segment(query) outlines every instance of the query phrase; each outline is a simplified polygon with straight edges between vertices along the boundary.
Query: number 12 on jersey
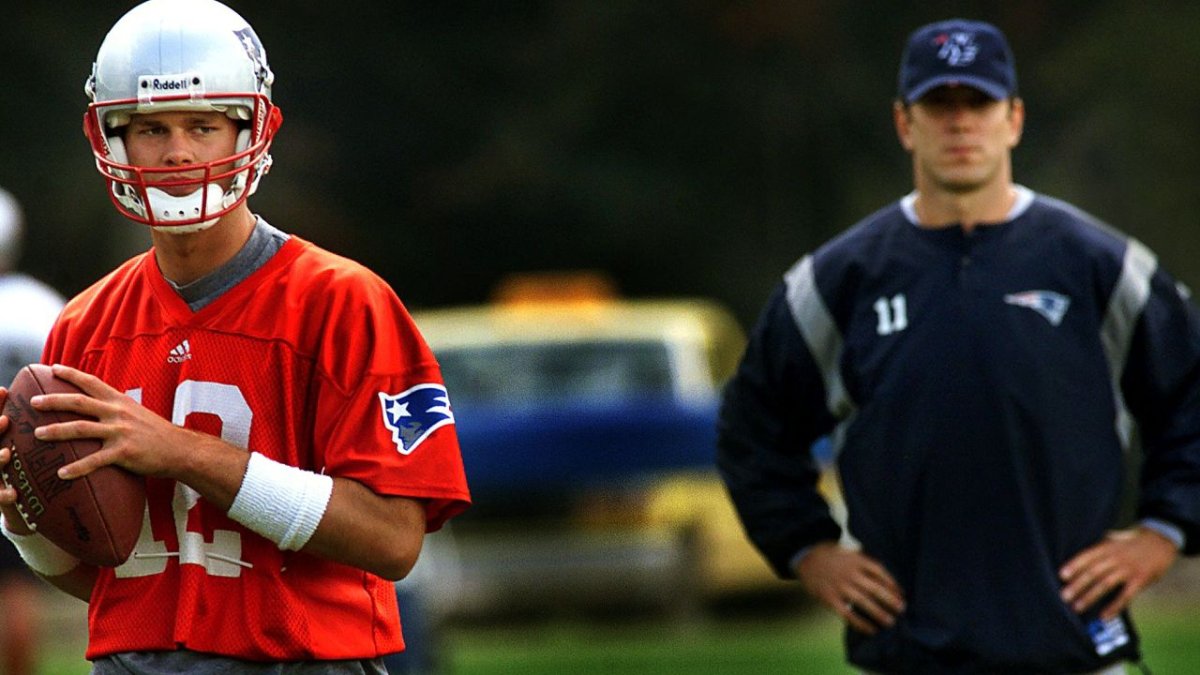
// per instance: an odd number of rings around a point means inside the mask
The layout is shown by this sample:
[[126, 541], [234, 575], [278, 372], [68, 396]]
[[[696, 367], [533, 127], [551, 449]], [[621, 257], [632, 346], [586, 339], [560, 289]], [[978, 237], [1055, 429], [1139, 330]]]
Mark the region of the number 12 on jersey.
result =
[[[150, 514], [151, 500], [147, 499], [141, 533], [131, 558], [114, 570], [118, 578], [144, 577], [162, 573], [166, 570], [169, 558], [178, 557], [180, 564], [193, 564], [203, 566], [209, 575], [225, 577], [239, 577], [243, 569], [253, 566], [241, 559], [242, 547], [241, 533], [233, 530], [213, 530], [212, 542], [206, 541], [203, 533], [187, 530], [188, 515], [201, 498], [196, 491], [181, 483], [176, 483], [170, 506], [179, 545], [179, 551], [169, 551], [166, 542], [154, 538]], [[221, 419], [221, 439], [242, 448], [248, 447], [253, 414], [239, 388], [230, 384], [185, 380], [176, 389], [171, 422], [181, 427], [192, 413], [207, 413]], [[126, 391], [128, 396], [141, 403], [142, 388]]]

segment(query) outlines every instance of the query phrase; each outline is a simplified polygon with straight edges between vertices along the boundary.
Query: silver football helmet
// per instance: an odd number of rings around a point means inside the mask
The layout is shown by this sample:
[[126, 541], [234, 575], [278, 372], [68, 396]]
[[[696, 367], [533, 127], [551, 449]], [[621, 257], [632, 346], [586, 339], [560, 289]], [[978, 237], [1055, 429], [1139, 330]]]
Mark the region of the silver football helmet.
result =
[[[253, 29], [239, 14], [215, 0], [150, 0], [133, 8], [114, 25], [101, 45], [85, 90], [91, 101], [83, 122], [100, 173], [105, 177], [114, 206], [128, 218], [168, 232], [196, 231], [208, 227], [246, 200], [272, 165], [268, 149], [283, 117], [270, 98], [274, 76], [267, 63], [265, 51]], [[165, 111], [222, 111], [241, 126], [234, 155], [215, 161], [194, 164], [196, 178], [164, 180], [166, 174], [178, 175], [178, 167], [140, 167], [129, 164], [122, 135], [133, 114]], [[194, 186], [195, 190], [184, 196], [173, 196], [159, 187]]]

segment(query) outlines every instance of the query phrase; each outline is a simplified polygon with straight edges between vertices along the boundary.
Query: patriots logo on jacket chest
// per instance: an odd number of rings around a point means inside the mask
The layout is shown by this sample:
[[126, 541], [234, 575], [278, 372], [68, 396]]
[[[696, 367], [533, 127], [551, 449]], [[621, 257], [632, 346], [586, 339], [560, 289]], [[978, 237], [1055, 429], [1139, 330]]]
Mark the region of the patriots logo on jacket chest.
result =
[[1070, 298], [1057, 292], [1045, 290], [1030, 290], [1022, 292], [1008, 294], [1003, 297], [1005, 303], [1034, 310], [1054, 326], [1060, 325], [1070, 305]]

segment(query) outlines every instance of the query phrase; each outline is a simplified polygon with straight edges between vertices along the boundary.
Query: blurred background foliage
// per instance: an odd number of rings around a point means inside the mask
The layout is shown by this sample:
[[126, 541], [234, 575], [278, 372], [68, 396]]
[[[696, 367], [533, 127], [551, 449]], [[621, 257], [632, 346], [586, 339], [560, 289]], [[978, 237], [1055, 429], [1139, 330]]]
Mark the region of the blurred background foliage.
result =
[[[256, 28], [277, 76], [275, 98], [286, 118], [274, 149], [276, 165], [251, 204], [273, 224], [364, 262], [385, 277], [412, 308], [484, 301], [499, 278], [514, 271], [580, 269], [603, 270], [629, 296], [702, 295], [722, 300], [748, 323], [784, 270], [799, 256], [912, 187], [908, 159], [895, 140], [890, 114], [899, 54], [908, 31], [924, 22], [954, 16], [986, 19], [1004, 28], [1012, 42], [1029, 117], [1025, 137], [1014, 158], [1017, 181], [1074, 203], [1149, 244], [1183, 282], [1200, 286], [1200, 192], [1194, 186], [1200, 174], [1200, 5], [1186, 2], [1129, 3], [1117, 0], [893, 3], [840, 0], [578, 0], [499, 2], [228, 0]], [[144, 229], [121, 220], [109, 203], [80, 129], [84, 80], [107, 29], [134, 1], [61, 0], [8, 7], [0, 32], [3, 150], [0, 181], [25, 203], [31, 228], [24, 267], [70, 294], [78, 291], [149, 241]]]

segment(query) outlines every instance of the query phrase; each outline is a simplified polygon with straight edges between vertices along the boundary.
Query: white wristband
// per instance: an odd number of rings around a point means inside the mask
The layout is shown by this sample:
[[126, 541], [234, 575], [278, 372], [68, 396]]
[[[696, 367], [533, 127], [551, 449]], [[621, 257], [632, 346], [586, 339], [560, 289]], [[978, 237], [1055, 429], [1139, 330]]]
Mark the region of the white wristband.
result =
[[309, 541], [323, 517], [332, 493], [333, 481], [331, 477], [279, 463], [254, 451], [250, 457], [241, 486], [228, 512], [229, 517], [273, 542], [282, 550], [299, 550]]
[[12, 542], [20, 556], [31, 570], [45, 577], [54, 577], [69, 573], [82, 562], [59, 547], [41, 534], [35, 533], [23, 535], [12, 532], [7, 526], [7, 521], [0, 515], [0, 530], [8, 540]]

